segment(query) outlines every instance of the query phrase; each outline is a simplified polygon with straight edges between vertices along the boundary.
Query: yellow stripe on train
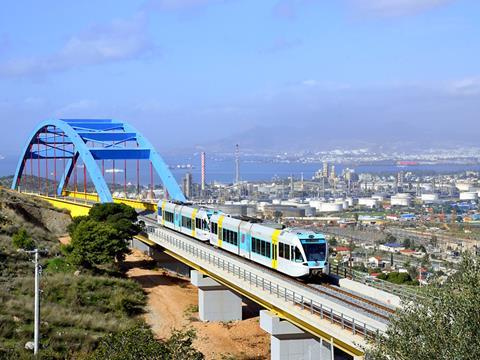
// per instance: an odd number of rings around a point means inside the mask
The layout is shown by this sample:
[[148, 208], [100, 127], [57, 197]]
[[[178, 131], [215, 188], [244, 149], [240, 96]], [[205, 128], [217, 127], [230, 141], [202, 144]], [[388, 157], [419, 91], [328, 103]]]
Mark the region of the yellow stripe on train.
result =
[[222, 247], [223, 235], [222, 229], [223, 223], [225, 216], [223, 215], [221, 215], [218, 220], [218, 247]]
[[196, 235], [196, 217], [198, 210], [199, 209], [194, 208], [192, 214], [192, 237], [195, 237]]
[[278, 267], [278, 241], [281, 230], [277, 230], [279, 229], [275, 230], [274, 231], [272, 235], [272, 267], [273, 269], [277, 269]]

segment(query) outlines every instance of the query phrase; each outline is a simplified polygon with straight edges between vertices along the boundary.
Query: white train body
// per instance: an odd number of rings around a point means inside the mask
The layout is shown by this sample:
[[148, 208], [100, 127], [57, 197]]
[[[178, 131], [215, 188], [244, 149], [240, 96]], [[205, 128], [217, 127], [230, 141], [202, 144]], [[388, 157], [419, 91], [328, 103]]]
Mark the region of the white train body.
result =
[[207, 241], [213, 245], [262, 265], [293, 277], [302, 277], [319, 274], [328, 274], [328, 244], [323, 235], [312, 231], [299, 229], [276, 229], [264, 225], [241, 220], [213, 210], [178, 204], [167, 201], [160, 201], [158, 209], [158, 223], [166, 227], [202, 241]]

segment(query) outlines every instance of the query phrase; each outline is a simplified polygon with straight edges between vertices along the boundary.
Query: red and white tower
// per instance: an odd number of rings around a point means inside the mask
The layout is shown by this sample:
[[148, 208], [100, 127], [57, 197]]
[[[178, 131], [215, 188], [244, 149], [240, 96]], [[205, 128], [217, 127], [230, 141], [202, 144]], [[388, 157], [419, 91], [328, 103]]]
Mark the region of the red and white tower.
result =
[[206, 162], [205, 160], [206, 156], [205, 152], [201, 152], [201, 191], [204, 192], [205, 190], [205, 170]]

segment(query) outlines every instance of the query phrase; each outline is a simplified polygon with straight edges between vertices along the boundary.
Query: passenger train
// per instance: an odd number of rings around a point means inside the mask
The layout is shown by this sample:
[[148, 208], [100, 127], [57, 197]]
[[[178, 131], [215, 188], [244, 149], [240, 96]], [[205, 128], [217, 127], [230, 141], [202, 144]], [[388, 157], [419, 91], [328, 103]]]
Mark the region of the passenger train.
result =
[[328, 274], [328, 245], [324, 235], [308, 230], [292, 228], [286, 229], [275, 229], [264, 224], [247, 221], [214, 210], [193, 205], [162, 200], [158, 204], [157, 220], [160, 225], [176, 231], [230, 252], [275, 270], [293, 277], [305, 277], [324, 274]]

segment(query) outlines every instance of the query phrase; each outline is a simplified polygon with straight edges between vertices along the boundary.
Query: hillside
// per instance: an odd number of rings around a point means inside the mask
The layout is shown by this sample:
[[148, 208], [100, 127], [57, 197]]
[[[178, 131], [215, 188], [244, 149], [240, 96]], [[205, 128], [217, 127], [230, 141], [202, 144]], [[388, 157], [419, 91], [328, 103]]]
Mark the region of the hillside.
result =
[[69, 213], [55, 208], [47, 202], [6, 189], [0, 187], [0, 234], [11, 235], [20, 227], [24, 227], [33, 235], [37, 236], [43, 240], [52, 240], [53, 237], [67, 233], [67, 227], [71, 221]]
[[48, 254], [42, 257], [43, 272], [41, 285], [42, 289], [42, 320], [41, 324], [42, 344], [42, 359], [77, 359], [91, 352], [97, 345], [100, 338], [105, 335], [122, 331], [132, 327], [139, 322], [138, 314], [142, 313], [145, 302], [145, 296], [140, 286], [135, 282], [123, 279], [119, 273], [117, 277], [82, 270], [78, 272], [66, 263], [60, 252], [58, 236], [66, 233], [71, 220], [69, 214], [51, 207], [48, 203], [0, 188], [0, 359], [31, 358], [31, 353], [23, 349], [27, 342], [32, 341], [33, 327], [33, 294], [34, 284], [32, 259], [30, 255], [16, 249], [12, 241], [12, 235], [17, 233], [22, 227], [35, 242], [37, 247], [48, 250]]

